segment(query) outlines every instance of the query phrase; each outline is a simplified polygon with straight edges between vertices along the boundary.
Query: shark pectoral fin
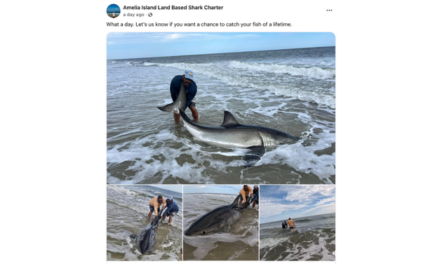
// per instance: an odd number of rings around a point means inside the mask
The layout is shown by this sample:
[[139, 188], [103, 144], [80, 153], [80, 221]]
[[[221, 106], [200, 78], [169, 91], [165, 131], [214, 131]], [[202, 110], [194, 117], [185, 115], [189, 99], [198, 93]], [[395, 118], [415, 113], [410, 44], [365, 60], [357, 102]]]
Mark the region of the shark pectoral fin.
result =
[[245, 155], [245, 168], [248, 168], [256, 164], [261, 158], [264, 154], [265, 152], [265, 148], [262, 146], [254, 146], [247, 149], [251, 150]]
[[135, 239], [136, 237], [137, 236], [133, 234], [126, 230], [122, 229], [121, 230], [121, 231], [129, 235], [131, 237], [129, 238]]

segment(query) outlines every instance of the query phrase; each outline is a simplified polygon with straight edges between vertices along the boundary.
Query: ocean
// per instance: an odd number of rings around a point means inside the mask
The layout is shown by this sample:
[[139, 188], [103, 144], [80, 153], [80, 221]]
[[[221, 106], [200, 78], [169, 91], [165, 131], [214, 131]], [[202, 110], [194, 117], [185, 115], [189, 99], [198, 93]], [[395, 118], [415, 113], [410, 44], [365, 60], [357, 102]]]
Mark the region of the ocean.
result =
[[[218, 233], [212, 233], [204, 235], [188, 236], [184, 235], [183, 256], [184, 260], [258, 260], [259, 244], [258, 245], [259, 222], [258, 205], [254, 209], [250, 206], [242, 213], [240, 213], [240, 217], [237, 222], [233, 223], [228, 230], [225, 230]], [[202, 216], [218, 207], [231, 204], [238, 195], [220, 194], [190, 194], [184, 193], [184, 231], [188, 229], [192, 223]]]
[[[247, 52], [118, 60], [107, 60], [107, 182], [115, 184], [153, 183], [176, 184], [214, 183], [281, 184], [335, 184], [335, 176], [335, 47]], [[200, 124], [211, 126], [221, 126], [225, 109], [231, 112], [239, 123], [274, 128], [302, 138], [298, 143], [268, 149], [257, 164], [250, 168], [243, 168], [246, 149], [227, 149], [209, 145], [196, 139], [181, 125], [175, 125], [172, 114], [160, 111], [157, 107], [171, 102], [169, 84], [174, 76], [183, 74], [185, 69], [192, 69], [198, 89], [195, 99], [200, 118]], [[190, 110], [186, 113], [191, 117]]]
[[332, 214], [317, 215], [298, 218], [293, 218], [296, 227], [292, 230], [288, 228], [282, 229], [281, 224], [283, 220], [261, 224], [260, 239], [260, 260], [299, 260], [303, 261], [320, 260], [328, 260], [335, 261], [335, 253], [335, 213]]
[[[107, 261], [137, 260], [165, 260], [170, 261], [177, 260], [181, 260], [182, 240], [182, 195], [183, 194], [146, 185], [107, 185]], [[161, 223], [157, 229], [157, 236], [155, 242], [155, 250], [154, 254], [141, 255], [135, 243], [124, 230], [136, 235], [139, 231], [147, 226], [149, 222], [147, 219], [149, 212], [149, 200], [159, 195], [167, 196], [172, 195], [174, 200], [179, 207], [179, 212], [173, 218], [171, 225], [168, 225], [168, 217]], [[151, 218], [154, 219], [154, 213]]]

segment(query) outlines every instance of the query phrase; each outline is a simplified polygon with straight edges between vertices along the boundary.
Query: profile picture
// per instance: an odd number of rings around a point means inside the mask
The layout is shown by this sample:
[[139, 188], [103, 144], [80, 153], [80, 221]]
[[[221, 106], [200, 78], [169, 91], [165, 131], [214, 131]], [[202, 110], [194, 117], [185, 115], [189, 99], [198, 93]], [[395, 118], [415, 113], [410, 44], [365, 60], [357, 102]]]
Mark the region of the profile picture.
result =
[[114, 18], [118, 17], [120, 14], [120, 8], [119, 6], [115, 4], [110, 4], [112, 5], [109, 5], [107, 9], [107, 13], [109, 17]]

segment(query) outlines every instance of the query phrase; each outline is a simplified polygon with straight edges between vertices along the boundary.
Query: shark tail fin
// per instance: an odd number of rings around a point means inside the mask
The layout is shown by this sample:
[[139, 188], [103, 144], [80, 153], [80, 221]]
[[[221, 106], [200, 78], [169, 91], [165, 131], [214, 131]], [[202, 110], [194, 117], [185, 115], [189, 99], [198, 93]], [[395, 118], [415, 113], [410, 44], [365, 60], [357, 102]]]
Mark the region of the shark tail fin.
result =
[[164, 106], [162, 106], [156, 107], [161, 110], [161, 111], [174, 113], [176, 110], [174, 109], [178, 108], [175, 102], [168, 104]]

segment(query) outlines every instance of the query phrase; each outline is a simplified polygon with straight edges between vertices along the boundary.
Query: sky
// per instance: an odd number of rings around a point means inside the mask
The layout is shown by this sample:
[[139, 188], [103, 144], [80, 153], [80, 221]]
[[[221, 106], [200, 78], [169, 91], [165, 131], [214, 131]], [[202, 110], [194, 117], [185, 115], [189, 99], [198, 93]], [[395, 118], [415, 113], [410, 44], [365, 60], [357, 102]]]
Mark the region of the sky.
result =
[[196, 32], [190, 33], [158, 33], [136, 32], [110, 32], [107, 37], [107, 59], [121, 59], [172, 56], [204, 54], [236, 52], [266, 50], [288, 49], [314, 47], [335, 46], [335, 37], [333, 33], [301, 33], [303, 32], [295, 33], [264, 33], [259, 32], [241, 33], [237, 32], [231, 33], [223, 33], [219, 32], [211, 33], [200, 33]]
[[289, 217], [293, 219], [308, 216], [324, 214], [335, 213], [335, 185], [260, 185], [260, 217], [261, 223], [265, 223], [280, 220], [287, 220]]
[[175, 192], [182, 193], [182, 185], [168, 185], [162, 184], [164, 185], [149, 185], [157, 188], [165, 189], [166, 190], [170, 190]]
[[[190, 186], [186, 185], [184, 187], [184, 194], [187, 193], [212, 193], [227, 194], [238, 195], [239, 191], [243, 188], [243, 185], [188, 185]], [[253, 185], [250, 185], [251, 188], [253, 188]]]
[[114, 13], [112, 12], [119, 13], [120, 13], [120, 9], [119, 6], [118, 6], [114, 4], [110, 5], [107, 9], [108, 14], [109, 13]]

